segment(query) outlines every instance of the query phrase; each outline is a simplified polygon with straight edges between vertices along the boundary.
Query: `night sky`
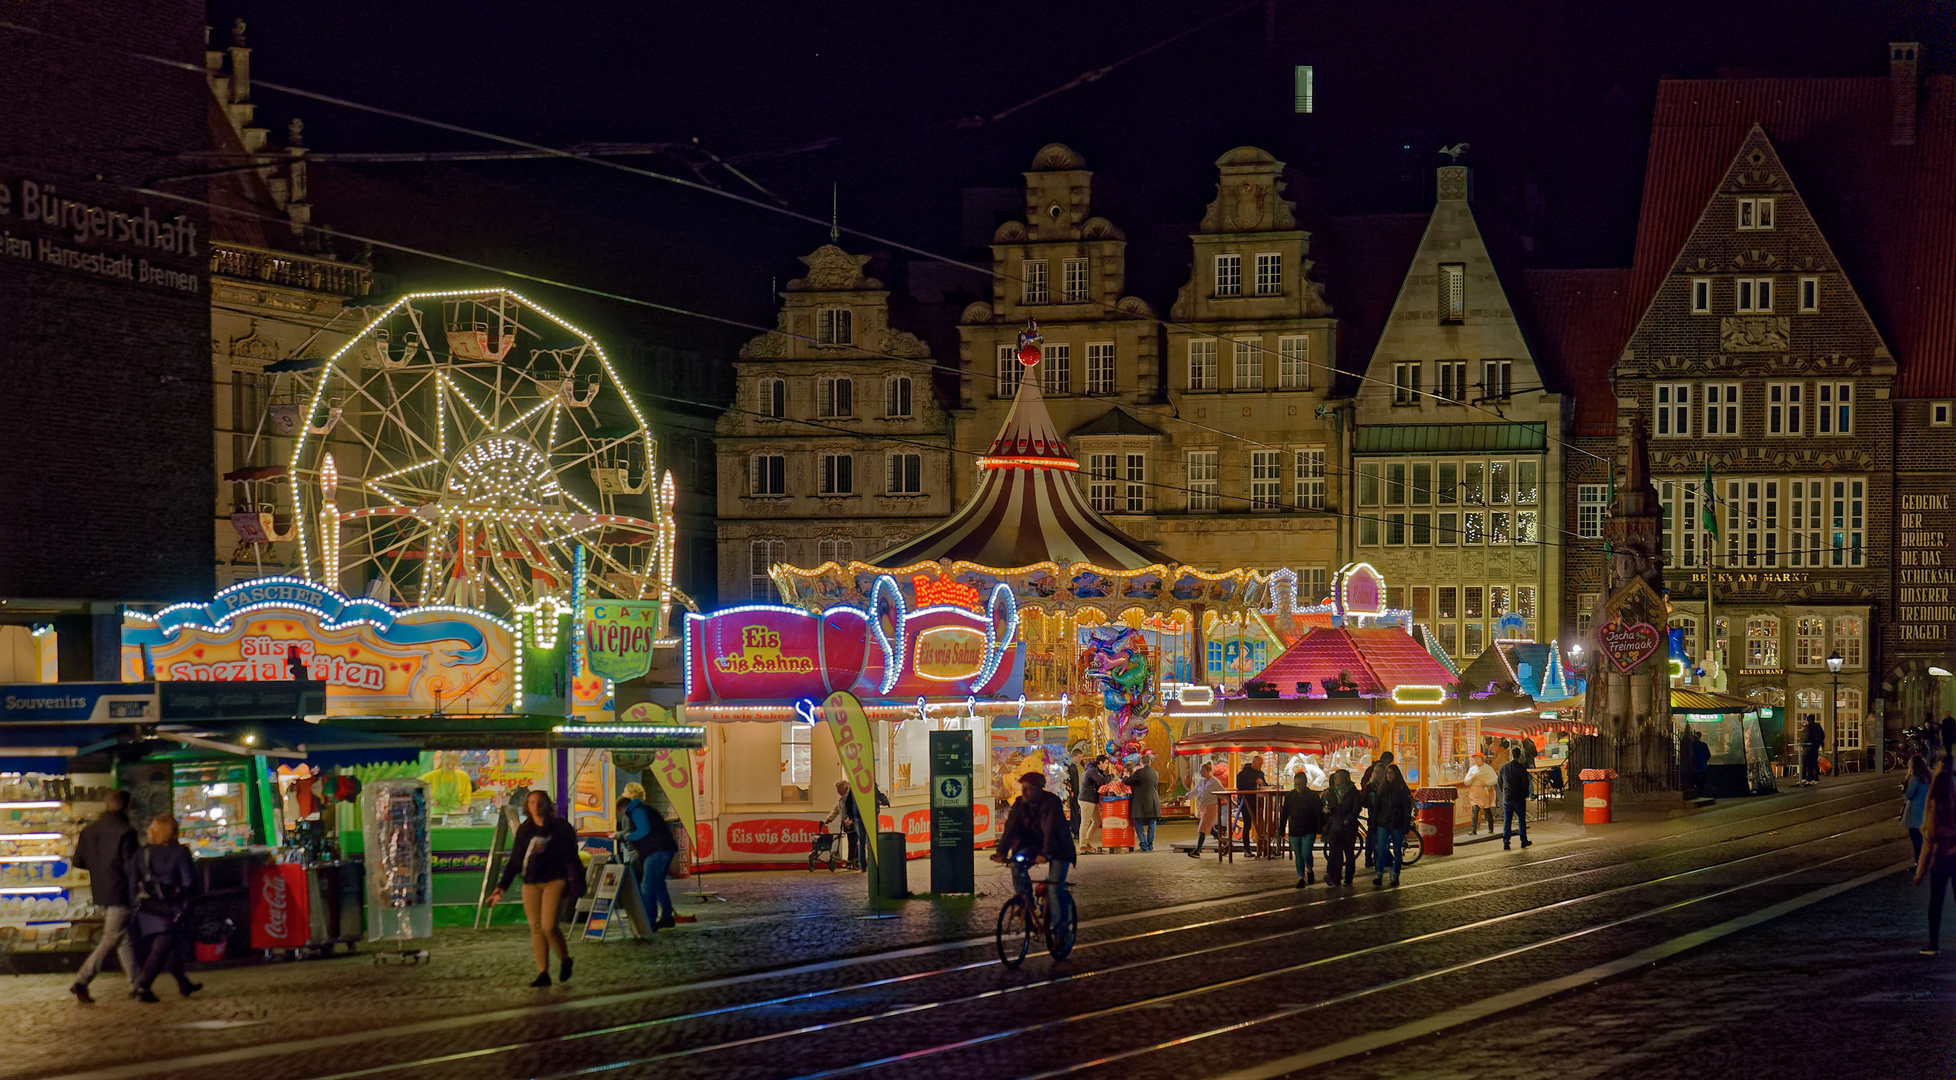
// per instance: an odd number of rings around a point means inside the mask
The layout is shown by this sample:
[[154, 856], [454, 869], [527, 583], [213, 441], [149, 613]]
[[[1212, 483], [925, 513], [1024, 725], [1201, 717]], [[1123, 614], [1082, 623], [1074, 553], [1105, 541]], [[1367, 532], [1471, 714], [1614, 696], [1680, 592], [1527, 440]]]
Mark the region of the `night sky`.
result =
[[[1536, 266], [1623, 266], [1630, 260], [1654, 82], [1667, 75], [1883, 76], [1887, 40], [1924, 41], [1928, 71], [1948, 71], [1956, 48], [1956, 3], [1884, 2], [1394, 3], [1263, 3], [985, 4], [597, 3], [417, 5], [348, 0], [330, 3], [227, 2], [209, 9], [217, 44], [235, 16], [247, 18], [257, 77], [545, 143], [698, 143], [739, 168], [796, 210], [826, 219], [834, 183], [844, 224], [958, 258], [985, 260], [962, 233], [961, 188], [1013, 188], [1035, 149], [1052, 140], [1072, 145], [1095, 171], [1095, 208], [1129, 232], [1133, 290], [1164, 308], [1186, 271], [1186, 232], [1213, 194], [1215, 158], [1239, 143], [1265, 146], [1296, 171], [1291, 193], [1308, 223], [1328, 215], [1425, 210], [1440, 146], [1467, 141], [1479, 200], [1534, 238]], [[823, 227], [579, 163], [347, 164], [377, 184], [424, 185], [457, 167], [494, 184], [509, 198], [508, 218], [472, 207], [469, 220], [400, 222], [401, 232], [434, 246], [748, 321], [771, 321], [768, 283], [800, 270], [794, 259], [827, 238]], [[280, 133], [289, 116], [303, 116], [316, 153], [480, 150], [481, 141], [259, 90], [260, 123]], [[974, 123], [1235, 9], [1236, 13], [1089, 83], [995, 121]], [[349, 207], [323, 178], [314, 191], [323, 221], [384, 232], [395, 226], [384, 207]], [[1292, 115], [1289, 72], [1299, 62], [1316, 66], [1316, 113]], [[701, 348], [739, 341], [748, 333], [670, 324], [673, 339]], [[772, 201], [717, 165], [704, 175], [731, 191]], [[631, 157], [630, 164], [691, 176], [679, 157]], [[512, 226], [512, 243], [492, 242], [500, 218]], [[845, 235], [851, 250], [884, 250]]]

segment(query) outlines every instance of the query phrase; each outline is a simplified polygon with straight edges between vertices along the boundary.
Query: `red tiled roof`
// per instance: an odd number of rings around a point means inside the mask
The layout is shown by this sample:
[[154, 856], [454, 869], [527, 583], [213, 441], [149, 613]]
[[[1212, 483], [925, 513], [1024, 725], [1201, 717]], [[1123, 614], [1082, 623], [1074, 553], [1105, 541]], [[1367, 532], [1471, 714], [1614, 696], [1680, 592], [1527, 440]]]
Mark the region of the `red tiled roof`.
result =
[[1364, 629], [1316, 628], [1266, 666], [1256, 678], [1273, 684], [1283, 696], [1294, 696], [1297, 681], [1310, 681], [1315, 693], [1325, 680], [1345, 672], [1365, 695], [1383, 694], [1400, 685], [1451, 685], [1456, 679], [1411, 636], [1397, 629]]
[[1888, 78], [1817, 79], [1677, 80], [1659, 83], [1629, 298], [1633, 320], [1648, 306], [1753, 124], [1764, 128], [1899, 364], [1898, 397], [1956, 394], [1956, 197], [1956, 76], [1927, 76], [1921, 82], [1915, 144], [1890, 145], [1891, 105]]
[[1633, 314], [1628, 303], [1629, 268], [1590, 269], [1529, 270], [1523, 278], [1534, 311], [1533, 344], [1547, 367], [1560, 373], [1564, 391], [1574, 397], [1574, 435], [1578, 436], [1615, 437], [1617, 400], [1608, 376], [1631, 330]]

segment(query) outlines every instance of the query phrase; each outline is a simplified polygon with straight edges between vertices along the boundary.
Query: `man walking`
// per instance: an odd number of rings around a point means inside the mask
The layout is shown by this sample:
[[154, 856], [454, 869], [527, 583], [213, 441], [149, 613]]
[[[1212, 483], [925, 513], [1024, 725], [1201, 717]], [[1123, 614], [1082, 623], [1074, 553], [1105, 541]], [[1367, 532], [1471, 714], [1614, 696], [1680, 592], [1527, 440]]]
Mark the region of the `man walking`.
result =
[[1152, 852], [1161, 806], [1159, 776], [1152, 767], [1152, 755], [1144, 755], [1140, 766], [1129, 778], [1131, 793], [1130, 813], [1136, 833], [1138, 849], [1143, 852]]
[[131, 891], [127, 868], [137, 849], [136, 835], [127, 817], [128, 792], [118, 789], [107, 792], [104, 812], [80, 832], [72, 862], [74, 867], [89, 872], [93, 903], [105, 911], [104, 934], [81, 968], [70, 991], [82, 1005], [94, 1003], [87, 987], [101, 970], [113, 949], [134, 994], [138, 985], [139, 973], [133, 936]]
[[1825, 733], [1815, 714], [1809, 714], [1802, 732], [1802, 786], [1812, 786], [1818, 783], [1820, 754], [1825, 742]]
[[1333, 772], [1324, 799], [1325, 813], [1324, 834], [1326, 838], [1327, 866], [1327, 885], [1334, 888], [1341, 883], [1347, 886], [1352, 885], [1355, 874], [1355, 843], [1358, 824], [1360, 796], [1353, 784], [1348, 770], [1338, 769]]
[[1511, 849], [1516, 820], [1519, 819], [1521, 843], [1524, 848], [1532, 846], [1527, 834], [1527, 800], [1530, 794], [1530, 776], [1522, 762], [1522, 753], [1519, 747], [1511, 747], [1509, 761], [1502, 766], [1498, 775], [1498, 786], [1502, 794], [1503, 814], [1503, 850]]
[[1266, 786], [1261, 755], [1254, 755], [1237, 774], [1236, 787], [1241, 793], [1238, 801], [1243, 845], [1247, 858], [1256, 858], [1251, 839], [1259, 798], [1249, 793]]

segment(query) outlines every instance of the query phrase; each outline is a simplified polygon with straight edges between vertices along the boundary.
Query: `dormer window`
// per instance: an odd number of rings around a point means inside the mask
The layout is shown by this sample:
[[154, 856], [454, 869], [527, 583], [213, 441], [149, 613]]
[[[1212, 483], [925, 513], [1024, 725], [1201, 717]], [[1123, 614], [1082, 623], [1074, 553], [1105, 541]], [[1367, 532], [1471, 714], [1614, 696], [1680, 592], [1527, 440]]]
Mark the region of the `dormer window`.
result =
[[817, 309], [816, 344], [823, 347], [848, 346], [853, 344], [853, 313], [848, 307]]
[[1221, 297], [1234, 297], [1242, 295], [1242, 259], [1240, 254], [1220, 254], [1215, 257], [1215, 295]]
[[1774, 228], [1775, 199], [1747, 197], [1737, 199], [1737, 217], [1736, 228], [1741, 231], [1770, 230]]

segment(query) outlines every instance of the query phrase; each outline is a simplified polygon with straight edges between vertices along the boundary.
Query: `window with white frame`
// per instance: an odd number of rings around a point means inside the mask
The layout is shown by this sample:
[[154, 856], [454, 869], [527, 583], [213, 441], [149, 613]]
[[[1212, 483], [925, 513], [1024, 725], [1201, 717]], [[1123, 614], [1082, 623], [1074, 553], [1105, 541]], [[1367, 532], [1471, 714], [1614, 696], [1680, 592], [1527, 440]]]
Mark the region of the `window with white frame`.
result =
[[833, 562], [845, 564], [854, 558], [854, 540], [846, 538], [824, 537], [818, 541], [818, 560], [822, 563]]
[[1770, 313], [1773, 309], [1773, 279], [1769, 277], [1760, 278], [1738, 278], [1735, 284], [1735, 309], [1739, 312]]
[[764, 419], [782, 419], [786, 417], [786, 380], [779, 378], [764, 378], [758, 381], [758, 411]]
[[1463, 360], [1443, 360], [1436, 363], [1435, 395], [1441, 402], [1465, 402], [1467, 395], [1467, 362]]
[[1836, 750], [1859, 750], [1862, 745], [1862, 692], [1855, 687], [1839, 687], [1835, 703], [1834, 728], [1834, 741]]
[[1952, 426], [1952, 413], [1956, 413], [1956, 403], [1941, 401], [1932, 403], [1929, 412], [1929, 426]]
[[1233, 342], [1233, 386], [1239, 390], [1261, 390], [1264, 385], [1262, 345], [1259, 339], [1238, 339]]
[[998, 346], [996, 366], [996, 397], [1011, 397], [1017, 393], [1025, 368], [1018, 358], [1016, 345], [1002, 344]]
[[1255, 450], [1251, 455], [1250, 489], [1252, 509], [1259, 512], [1281, 509], [1282, 469], [1284, 454], [1279, 451]]
[[1797, 617], [1794, 621], [1794, 666], [1800, 668], [1816, 668], [1822, 666], [1826, 653], [1826, 621], [1818, 616], [1808, 615]]
[[1767, 434], [1773, 436], [1800, 436], [1804, 434], [1803, 398], [1804, 383], [1773, 383], [1767, 385]]
[[1812, 313], [1819, 311], [1820, 301], [1820, 279], [1815, 276], [1807, 276], [1799, 278], [1799, 311], [1803, 313]]
[[758, 539], [750, 541], [750, 577], [749, 598], [756, 601], [765, 601], [773, 598], [774, 591], [770, 574], [771, 566], [785, 559], [785, 541], [777, 539]]
[[1310, 65], [1294, 65], [1293, 80], [1293, 109], [1296, 114], [1308, 114], [1314, 112], [1314, 67]]
[[1740, 383], [1707, 383], [1702, 385], [1704, 397], [1704, 434], [1708, 436], [1735, 437], [1741, 433]]
[[1282, 257], [1280, 253], [1256, 253], [1255, 258], [1255, 293], [1260, 296], [1271, 296], [1280, 295], [1283, 290]]
[[1439, 321], [1444, 324], [1457, 324], [1464, 321], [1465, 307], [1465, 264], [1451, 263], [1438, 266], [1438, 307]]
[[1600, 599], [1600, 593], [1584, 593], [1578, 595], [1576, 609], [1577, 624], [1579, 637], [1586, 637], [1592, 621], [1594, 610]]
[[1579, 537], [1591, 539], [1601, 538], [1603, 534], [1603, 523], [1608, 511], [1607, 485], [1586, 484], [1577, 486], [1577, 532]]
[[1829, 500], [1830, 565], [1836, 567], [1859, 567], [1864, 565], [1863, 541], [1866, 480], [1856, 479], [1831, 479]]
[[1482, 586], [1467, 586], [1462, 589], [1463, 599], [1463, 616], [1468, 619], [1481, 619], [1487, 617], [1485, 606], [1486, 589]]
[[1413, 512], [1409, 516], [1408, 542], [1414, 546], [1428, 546], [1432, 544], [1432, 533], [1433, 515], [1429, 512]]
[[1794, 478], [1788, 481], [1787, 514], [1787, 556], [1789, 565], [1795, 567], [1818, 567], [1824, 565], [1826, 548], [1824, 541], [1825, 523], [1823, 516], [1825, 498], [1824, 481], [1817, 479]]
[[1746, 650], [1744, 667], [1748, 669], [1770, 669], [1780, 667], [1780, 624], [1778, 618], [1770, 615], [1757, 615], [1746, 619]]
[[1833, 618], [1833, 648], [1841, 654], [1844, 668], [1859, 668], [1863, 665], [1864, 623], [1860, 617], [1852, 615], [1843, 615]]
[[1742, 482], [1737, 480], [1724, 481], [1721, 502], [1715, 511], [1723, 511], [1725, 522], [1720, 534], [1725, 542], [1724, 557], [1728, 566], [1738, 565], [1741, 558], [1743, 529], [1745, 520]]
[[1215, 296], [1233, 297], [1242, 295], [1242, 259], [1240, 254], [1219, 254], [1214, 257]]
[[1410, 502], [1414, 505], [1429, 505], [1433, 502], [1432, 479], [1432, 464], [1424, 461], [1413, 461], [1410, 467]]
[[817, 320], [816, 345], [826, 347], [853, 345], [853, 314], [851, 309], [843, 307], [817, 309]]
[[1380, 504], [1380, 468], [1377, 462], [1360, 462], [1357, 468], [1357, 501], [1360, 506], [1375, 506]]
[[819, 455], [819, 493], [826, 495], [854, 495], [853, 474], [853, 456], [845, 452], [826, 452]]
[[1309, 362], [1309, 338], [1303, 335], [1288, 335], [1278, 338], [1278, 348], [1280, 364], [1280, 375], [1279, 388], [1284, 389], [1309, 389], [1311, 384]]
[[1103, 513], [1111, 513], [1117, 510], [1119, 495], [1119, 455], [1111, 453], [1089, 454], [1088, 467], [1088, 488], [1089, 502], [1093, 509]]
[[1146, 455], [1142, 453], [1127, 453], [1125, 457], [1125, 510], [1129, 513], [1144, 513], [1147, 508], [1147, 499]]
[[1711, 297], [1712, 279], [1700, 277], [1691, 279], [1690, 284], [1691, 309], [1692, 313], [1710, 313], [1712, 304]]
[[1068, 393], [1071, 389], [1071, 344], [1059, 343], [1047, 343], [1042, 348], [1042, 359], [1036, 370], [1040, 373], [1041, 389], [1047, 393], [1056, 394]]
[[1187, 506], [1190, 511], [1215, 511], [1218, 507], [1219, 455], [1217, 450], [1193, 450], [1186, 453], [1186, 468]]
[[1188, 342], [1188, 385], [1191, 390], [1211, 390], [1218, 389], [1217, 357], [1218, 343], [1215, 339], [1197, 339]]
[[854, 416], [853, 399], [853, 381], [850, 377], [838, 376], [825, 376], [818, 379], [818, 417], [823, 418], [849, 418]]
[[1486, 505], [1485, 479], [1487, 465], [1483, 462], [1469, 462], [1460, 463], [1460, 502], [1472, 505]]
[[1025, 305], [1041, 305], [1049, 303], [1050, 298], [1047, 261], [1043, 259], [1023, 259], [1020, 264], [1021, 292], [1021, 303]]
[[1086, 392], [1090, 394], [1105, 394], [1114, 392], [1115, 376], [1115, 345], [1111, 341], [1086, 344]]
[[1325, 505], [1325, 451], [1321, 448], [1306, 448], [1293, 451], [1294, 489], [1294, 506], [1300, 510], [1323, 510]]
[[1774, 228], [1775, 198], [1766, 198], [1747, 197], [1737, 199], [1737, 216], [1736, 227], [1740, 230], [1769, 230]]
[[1533, 505], [1540, 499], [1539, 479], [1540, 463], [1530, 460], [1519, 460], [1514, 463], [1514, 502], [1518, 505]]
[[1419, 400], [1420, 388], [1421, 363], [1397, 363], [1393, 364], [1394, 394], [1393, 400], [1395, 405], [1417, 404]]
[[886, 418], [910, 418], [913, 413], [913, 388], [912, 379], [907, 376], [894, 376], [886, 378]]
[[1852, 434], [1853, 422], [1853, 385], [1846, 382], [1835, 383], [1822, 382], [1817, 385], [1814, 404], [1817, 434]]
[[1748, 478], [1740, 484], [1743, 495], [1740, 507], [1743, 566], [1776, 568], [1780, 565], [1779, 554], [1781, 481], [1775, 478]]
[[1509, 360], [1489, 360], [1482, 363], [1482, 383], [1484, 396], [1490, 399], [1503, 400], [1511, 396], [1513, 389], [1513, 362]]
[[1089, 263], [1087, 258], [1067, 258], [1062, 261], [1062, 303], [1083, 303], [1089, 301], [1088, 272]]
[[891, 452], [886, 457], [886, 493], [894, 495], [921, 494], [921, 454], [912, 452]]
[[763, 452], [749, 455], [749, 490], [752, 495], [776, 496], [785, 494], [785, 454], [771, 452]]

